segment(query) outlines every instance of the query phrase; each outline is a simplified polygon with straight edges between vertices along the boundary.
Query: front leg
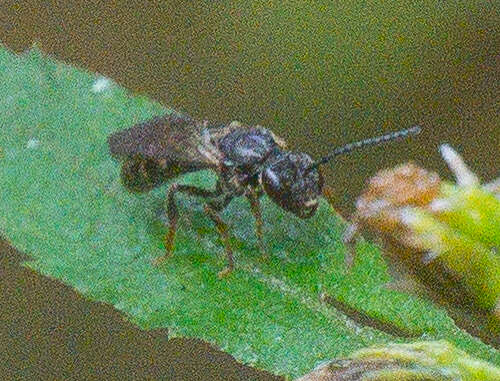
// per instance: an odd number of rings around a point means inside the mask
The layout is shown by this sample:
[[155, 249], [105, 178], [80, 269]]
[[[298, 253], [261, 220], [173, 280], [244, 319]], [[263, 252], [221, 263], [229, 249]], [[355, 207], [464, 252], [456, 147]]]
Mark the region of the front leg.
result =
[[[355, 248], [359, 234], [359, 223], [355, 214], [351, 219], [348, 225], [343, 234], [342, 239], [343, 242], [346, 247], [346, 252], [344, 262], [347, 271], [350, 271], [353, 265], [356, 253]], [[334, 192], [332, 188], [326, 185], [323, 189], [323, 195], [333, 210], [336, 211], [334, 204]]]
[[342, 239], [343, 242], [346, 247], [346, 251], [344, 263], [348, 272], [352, 269], [353, 264], [356, 253], [355, 249], [359, 232], [359, 225], [357, 221], [356, 217], [353, 217], [350, 222], [343, 234]]
[[194, 196], [206, 198], [216, 197], [220, 194], [220, 190], [213, 191], [189, 185], [176, 184], [172, 184], [168, 190], [167, 199], [167, 211], [169, 222], [169, 229], [164, 238], [166, 251], [164, 256], [154, 259], [153, 264], [155, 265], [159, 265], [172, 255], [175, 236], [177, 227], [178, 215], [178, 210], [175, 201], [175, 194], [179, 192]]

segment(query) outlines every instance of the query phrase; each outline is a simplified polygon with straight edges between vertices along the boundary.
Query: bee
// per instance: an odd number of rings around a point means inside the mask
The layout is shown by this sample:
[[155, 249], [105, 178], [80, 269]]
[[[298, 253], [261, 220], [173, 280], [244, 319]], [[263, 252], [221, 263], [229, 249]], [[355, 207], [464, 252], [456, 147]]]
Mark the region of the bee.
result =
[[154, 264], [160, 264], [172, 255], [178, 220], [178, 210], [175, 200], [176, 195], [180, 193], [205, 199], [204, 210], [217, 228], [225, 248], [227, 266], [217, 274], [220, 278], [228, 275], [234, 268], [233, 252], [230, 245], [228, 226], [219, 215], [235, 197], [246, 196], [255, 220], [256, 233], [260, 250], [265, 255], [265, 250], [262, 239], [262, 223], [260, 199], [264, 193], [280, 207], [303, 219], [312, 217], [316, 212], [323, 189], [324, 180], [319, 167], [336, 156], [371, 144], [375, 144], [418, 133], [421, 127], [416, 127], [338, 147], [330, 154], [315, 162], [307, 153], [287, 151], [285, 142], [270, 130], [261, 126], [247, 126], [237, 122], [219, 125], [197, 120], [183, 114], [167, 114], [135, 125], [127, 129], [110, 134], [108, 140], [111, 156], [122, 162], [121, 181], [126, 188], [133, 192], [147, 192], [186, 173], [202, 170], [213, 170], [218, 178], [214, 189], [207, 189], [173, 182], [167, 191], [166, 202], [169, 226], [165, 236], [165, 255], [156, 259]]

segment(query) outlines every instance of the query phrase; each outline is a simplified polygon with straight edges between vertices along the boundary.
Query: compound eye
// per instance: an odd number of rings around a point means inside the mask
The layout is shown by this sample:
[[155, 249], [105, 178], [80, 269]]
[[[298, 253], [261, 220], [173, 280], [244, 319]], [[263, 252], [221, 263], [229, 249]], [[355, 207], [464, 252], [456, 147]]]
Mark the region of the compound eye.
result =
[[272, 199], [279, 204], [283, 204], [283, 197], [286, 192], [283, 182], [279, 175], [279, 172], [275, 171], [272, 167], [270, 167], [261, 173], [261, 183], [265, 192]]
[[275, 171], [271, 168], [267, 168], [263, 173], [263, 186], [271, 190], [278, 191], [280, 187], [280, 180], [278, 176]]

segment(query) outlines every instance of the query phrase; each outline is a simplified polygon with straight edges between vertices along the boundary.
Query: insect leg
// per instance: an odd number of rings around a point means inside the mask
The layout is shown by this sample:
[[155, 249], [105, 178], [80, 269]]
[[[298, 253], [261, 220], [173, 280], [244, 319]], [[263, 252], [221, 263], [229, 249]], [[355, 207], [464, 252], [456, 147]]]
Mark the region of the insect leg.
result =
[[246, 194], [247, 199], [249, 200], [252, 213], [255, 219], [255, 225], [258, 242], [259, 249], [264, 257], [268, 257], [263, 241], [263, 236], [262, 231], [263, 223], [261, 211], [259, 198], [262, 194], [258, 194], [255, 190], [251, 189]]
[[211, 204], [205, 204], [205, 211], [212, 220], [215, 223], [225, 247], [226, 257], [227, 255], [228, 264], [225, 268], [218, 273], [219, 278], [225, 277], [231, 273], [234, 267], [234, 262], [232, 249], [229, 240], [228, 227], [226, 223], [222, 219], [217, 212], [217, 210]]
[[[355, 214], [350, 221], [350, 222], [343, 234], [342, 240], [346, 248], [346, 252], [344, 262], [346, 268], [349, 272], [353, 265], [356, 253], [355, 248], [359, 234], [359, 225]], [[334, 206], [334, 192], [332, 188], [328, 186], [325, 186], [322, 191], [323, 195], [333, 210], [336, 210]]]
[[345, 246], [347, 250], [345, 256], [345, 266], [349, 271], [352, 267], [356, 253], [355, 248], [359, 232], [359, 226], [357, 222], [355, 216], [351, 221], [351, 222], [346, 229], [343, 235], [342, 239]]
[[178, 192], [184, 193], [195, 196], [204, 197], [204, 198], [215, 197], [220, 194], [219, 190], [214, 191], [196, 187], [195, 186], [178, 184], [172, 184], [168, 191], [167, 198], [167, 210], [169, 222], [169, 229], [165, 236], [165, 242], [166, 252], [164, 256], [156, 258], [153, 262], [155, 265], [159, 265], [172, 255], [174, 240], [177, 228], [178, 212], [175, 200], [175, 194]]

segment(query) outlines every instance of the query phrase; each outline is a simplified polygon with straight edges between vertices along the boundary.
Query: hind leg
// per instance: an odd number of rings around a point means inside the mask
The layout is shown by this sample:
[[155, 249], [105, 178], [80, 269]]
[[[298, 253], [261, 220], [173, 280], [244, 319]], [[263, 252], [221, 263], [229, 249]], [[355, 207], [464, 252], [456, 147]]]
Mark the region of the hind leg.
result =
[[205, 211], [215, 224], [225, 247], [225, 251], [227, 258], [228, 263], [226, 267], [218, 273], [218, 277], [222, 278], [230, 274], [234, 267], [234, 261], [232, 249], [229, 240], [228, 226], [222, 219], [219, 215], [214, 207], [209, 204], [205, 204]]
[[179, 192], [194, 196], [206, 198], [217, 197], [220, 192], [208, 190], [194, 186], [178, 184], [172, 184], [168, 190], [167, 199], [167, 211], [169, 222], [169, 228], [164, 238], [165, 244], [165, 255], [152, 260], [154, 265], [159, 265], [172, 255], [178, 219], [178, 209], [175, 200], [175, 194]]

